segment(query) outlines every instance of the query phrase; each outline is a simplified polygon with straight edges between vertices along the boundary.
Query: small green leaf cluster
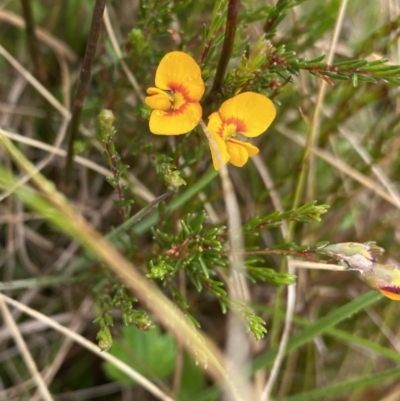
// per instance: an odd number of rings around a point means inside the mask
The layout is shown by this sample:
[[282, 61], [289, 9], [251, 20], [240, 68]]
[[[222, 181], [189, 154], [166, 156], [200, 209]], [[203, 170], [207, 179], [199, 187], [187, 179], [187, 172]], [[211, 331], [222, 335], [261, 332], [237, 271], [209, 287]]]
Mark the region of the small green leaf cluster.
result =
[[[175, 243], [168, 251], [168, 255], [172, 257], [185, 256], [185, 260], [184, 264], [188, 264], [192, 262], [186, 256], [195, 255], [196, 258], [205, 255], [208, 251], [208, 256], [213, 257], [217, 257], [219, 253], [223, 250], [223, 240], [220, 235], [226, 231], [226, 227], [222, 226], [218, 228], [211, 228], [203, 232], [205, 223], [207, 216], [204, 210], [196, 214], [188, 214], [185, 219], [180, 222], [181, 229], [178, 235], [173, 235], [164, 233], [157, 229], [153, 230], [154, 239], [160, 247], [170, 246], [168, 244]], [[209, 276], [208, 270], [204, 273]]]
[[373, 83], [377, 83], [380, 79], [395, 85], [400, 85], [400, 66], [396, 65], [388, 64], [389, 60], [385, 58], [369, 62], [363, 59], [347, 60], [329, 65], [321, 61], [326, 57], [322, 56], [312, 60], [299, 59], [288, 63], [288, 70], [296, 76], [300, 70], [307, 70], [312, 74], [327, 81], [329, 84], [333, 85], [331, 79], [344, 80], [351, 80], [354, 88], [358, 86], [359, 81]]
[[275, 211], [264, 217], [256, 216], [246, 222], [243, 228], [245, 233], [254, 233], [261, 229], [270, 228], [275, 228], [281, 226], [282, 221], [296, 221], [302, 223], [309, 223], [314, 221], [321, 222], [321, 215], [327, 212], [329, 208], [329, 205], [321, 204], [323, 205], [317, 205], [316, 201], [312, 201], [294, 209], [285, 212]]
[[114, 138], [116, 131], [113, 125], [114, 121], [114, 114], [109, 110], [102, 110], [97, 119], [97, 136], [104, 148], [103, 155], [112, 172], [112, 176], [106, 177], [107, 182], [113, 187], [117, 194], [118, 198], [114, 203], [120, 214], [123, 219], [127, 219], [130, 215], [132, 200], [123, 196], [126, 189], [122, 184], [121, 180], [126, 171], [130, 167], [127, 165], [122, 163], [120, 156], [116, 150], [115, 145]]
[[[224, 252], [224, 247], [228, 239], [225, 226], [204, 229], [204, 224], [207, 218], [206, 213], [203, 211], [197, 214], [191, 214], [181, 221], [181, 229], [179, 235], [172, 235], [165, 233], [158, 229], [153, 229], [153, 237], [161, 251], [156, 260], [149, 263], [150, 272], [146, 277], [163, 281], [163, 285], [169, 289], [172, 298], [179, 308], [185, 312], [196, 326], [200, 325], [188, 311], [188, 304], [175, 282], [175, 275], [182, 269], [198, 292], [205, 290], [212, 294], [219, 302], [223, 313], [226, 313], [228, 307], [232, 307], [237, 304], [228, 297], [224, 284], [218, 277], [218, 269], [228, 270], [229, 262]], [[255, 331], [252, 333], [257, 333], [258, 327], [254, 322]]]
[[176, 167], [174, 163], [172, 158], [164, 154], [160, 153], [151, 153], [150, 158], [151, 163], [155, 167], [156, 173], [160, 175], [164, 180], [166, 186], [168, 190], [175, 190], [181, 186], [186, 184], [185, 180], [181, 177], [180, 172]]
[[254, 314], [254, 311], [245, 303], [236, 301], [231, 303], [230, 307], [240, 315], [245, 323], [248, 331], [252, 332], [256, 339], [258, 340], [264, 337], [267, 332], [264, 320], [260, 317]]
[[167, 33], [173, 24], [175, 14], [188, 7], [191, 2], [190, 0], [184, 0], [176, 2], [172, 2], [169, 0], [160, 0], [156, 1], [152, 0], [141, 0], [139, 3], [138, 22], [138, 26], [143, 33], [144, 36], [147, 43], [152, 43], [159, 35], [167, 36]]
[[[298, 58], [295, 52], [287, 49], [284, 44], [274, 47], [268, 39], [272, 35], [271, 31], [269, 34], [261, 35], [252, 48], [247, 47], [241, 56], [241, 60], [238, 67], [229, 71], [225, 77], [223, 87], [224, 99], [244, 90], [249, 90], [261, 93], [265, 93], [271, 98], [276, 98], [287, 84], [292, 83], [292, 76], [299, 76], [301, 70], [306, 71], [310, 74], [324, 80], [330, 85], [334, 85], [334, 80], [350, 81], [355, 89], [360, 82], [375, 83], [382, 81], [398, 86], [400, 85], [400, 65], [390, 64], [387, 58], [371, 61], [357, 59], [340, 61], [330, 64], [323, 62], [325, 54], [312, 59]], [[273, 27], [276, 22], [273, 18], [269, 20]]]
[[274, 49], [270, 41], [266, 40], [262, 34], [255, 44], [252, 50], [248, 49], [242, 56], [241, 60], [237, 69], [233, 69], [228, 73], [224, 83], [225, 92], [233, 95], [244, 88], [248, 89], [250, 84], [253, 91], [254, 90], [262, 91], [271, 87], [271, 76], [265, 76], [265, 74], [260, 74], [262, 70], [267, 63], [271, 53]]
[[[172, 2], [169, 0], [162, 0], [158, 1], [150, 0], [141, 0], [139, 3], [138, 21], [136, 27], [129, 32], [128, 37], [133, 48], [133, 52], [138, 60], [153, 60], [157, 58], [155, 50], [155, 44], [159, 39], [163, 40], [165, 45], [165, 39], [169, 39], [172, 28], [176, 19], [176, 14], [188, 7], [190, 0], [185, 0], [177, 2]], [[165, 54], [165, 47], [160, 47], [160, 55]], [[178, 32], [175, 33], [179, 36]]]
[[[158, 247], [157, 255], [149, 263], [149, 269], [148, 278], [159, 281], [168, 289], [175, 304], [198, 325], [194, 317], [190, 315], [188, 303], [176, 284], [177, 273], [182, 270], [198, 292], [206, 291], [212, 294], [220, 304], [222, 312], [226, 313], [228, 308], [238, 311], [246, 323], [249, 331], [251, 331], [257, 339], [261, 338], [265, 332], [265, 324], [262, 319], [255, 315], [249, 307], [228, 297], [225, 283], [221, 278], [228, 274], [229, 266], [228, 253], [225, 251], [229, 235], [225, 226], [205, 228], [207, 215], [203, 211], [197, 214], [190, 214], [180, 222], [181, 229], [177, 235], [170, 234], [158, 229], [152, 228], [153, 238]], [[328, 205], [318, 205], [313, 201], [298, 208], [285, 212], [274, 212], [265, 217], [256, 217], [244, 225], [244, 232], [248, 235], [258, 234], [259, 230], [279, 226], [283, 220], [293, 220], [305, 223], [320, 220], [320, 216], [327, 211]], [[245, 259], [245, 274], [253, 283], [267, 282], [276, 286], [289, 285], [295, 283], [295, 275], [277, 273], [273, 269], [265, 267], [266, 262], [262, 256], [251, 254], [256, 251], [253, 248], [244, 252], [250, 256]], [[291, 253], [284, 251], [281, 253]]]
[[306, 0], [281, 0], [276, 2], [276, 7], [271, 7], [265, 19], [264, 31], [266, 34], [267, 39], [273, 38], [276, 34], [276, 31], [279, 25], [285, 18], [287, 14], [288, 10], [300, 4]]
[[148, 42], [147, 42], [142, 30], [138, 28], [134, 28], [129, 32], [128, 36], [135, 50], [139, 57], [142, 53], [143, 53], [148, 45]]
[[[133, 305], [137, 302], [137, 299], [131, 296], [123, 284], [103, 266], [101, 279], [99, 281], [94, 290], [100, 312], [98, 317], [95, 321], [100, 327], [97, 337], [99, 346], [102, 350], [108, 350], [111, 346], [113, 341], [110, 329], [113, 324], [112, 309], [116, 308], [120, 310], [122, 319], [125, 325], [134, 325], [143, 330], [148, 330], [153, 327], [150, 318], [147, 313], [141, 310], [134, 309]], [[97, 119], [97, 136], [104, 148], [104, 157], [113, 175], [105, 179], [110, 184], [117, 194], [117, 198], [114, 202], [123, 223], [128, 220], [130, 216], [132, 200], [124, 196], [126, 187], [122, 185], [122, 178], [129, 166], [122, 163], [121, 159], [115, 147], [115, 142], [114, 142], [116, 131], [113, 125], [114, 121], [114, 114], [109, 110], [102, 110]]]
[[97, 337], [99, 348], [104, 351], [108, 351], [113, 344], [113, 340], [110, 328], [114, 325], [114, 320], [111, 312], [113, 308], [118, 308], [121, 312], [122, 320], [126, 326], [134, 325], [140, 329], [146, 331], [153, 328], [152, 322], [148, 314], [142, 310], [134, 309], [133, 305], [137, 303], [137, 299], [129, 294], [124, 284], [118, 281], [116, 277], [109, 272], [107, 268], [103, 268], [104, 274], [102, 279], [98, 282], [93, 291], [96, 296], [97, 308], [99, 311], [99, 316], [93, 321], [100, 326]]
[[270, 268], [265, 268], [265, 259], [261, 257], [257, 256], [250, 257], [252, 258], [247, 258], [245, 263], [247, 276], [253, 283], [260, 282], [268, 282], [278, 287], [294, 284], [296, 280], [296, 276], [291, 274], [284, 274], [278, 273], [274, 270]]
[[275, 98], [291, 80], [292, 76], [298, 76], [301, 70], [307, 71], [311, 74], [326, 81], [330, 86], [334, 84], [333, 80], [344, 80], [351, 81], [353, 87], [357, 87], [359, 82], [376, 83], [380, 80], [396, 85], [400, 85], [400, 65], [388, 64], [388, 59], [384, 58], [370, 62], [360, 59], [341, 61], [330, 65], [323, 62], [325, 55], [309, 60], [302, 58], [296, 58], [294, 51], [288, 51], [284, 44], [275, 49], [265, 37], [260, 37], [252, 50], [244, 53], [237, 69], [232, 69], [227, 75], [224, 81], [224, 90], [226, 95], [231, 95], [243, 89], [270, 93], [269, 98]]
[[228, 0], [223, 0], [215, 2], [212, 14], [211, 21], [208, 28], [205, 24], [202, 33], [202, 44], [201, 46], [204, 50], [200, 61], [206, 65], [216, 51], [218, 46], [223, 42], [225, 34], [223, 27], [226, 23], [226, 19]]
[[[226, 291], [220, 288], [224, 285], [219, 281], [212, 278], [216, 276], [216, 268], [221, 267], [226, 268], [228, 264], [227, 260], [222, 255], [226, 238], [225, 232], [227, 227], [203, 229], [203, 225], [206, 219], [206, 213], [203, 211], [197, 214], [189, 214], [185, 219], [181, 221], [181, 229], [179, 235], [173, 235], [165, 233], [158, 229], [153, 229], [153, 238], [163, 252], [159, 254], [156, 261], [150, 261], [149, 266], [150, 272], [147, 276], [153, 279], [161, 279], [170, 286], [174, 287], [173, 277], [179, 270], [183, 269], [197, 290], [200, 291], [206, 288], [218, 298], [226, 299]], [[177, 291], [173, 294], [177, 296]]]

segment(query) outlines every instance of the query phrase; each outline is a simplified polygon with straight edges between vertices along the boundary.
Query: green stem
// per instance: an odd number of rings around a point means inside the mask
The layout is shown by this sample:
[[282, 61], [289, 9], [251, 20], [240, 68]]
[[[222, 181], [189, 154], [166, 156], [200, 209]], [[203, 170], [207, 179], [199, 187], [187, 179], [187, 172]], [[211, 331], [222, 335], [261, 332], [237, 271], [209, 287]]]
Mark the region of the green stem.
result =
[[81, 276], [67, 278], [63, 275], [58, 275], [56, 276], [49, 276], [30, 279], [23, 279], [10, 281], [6, 281], [0, 282], [0, 291], [33, 288], [46, 287], [51, 287], [55, 286], [60, 285], [66, 286], [79, 281], [88, 278], [85, 276]]

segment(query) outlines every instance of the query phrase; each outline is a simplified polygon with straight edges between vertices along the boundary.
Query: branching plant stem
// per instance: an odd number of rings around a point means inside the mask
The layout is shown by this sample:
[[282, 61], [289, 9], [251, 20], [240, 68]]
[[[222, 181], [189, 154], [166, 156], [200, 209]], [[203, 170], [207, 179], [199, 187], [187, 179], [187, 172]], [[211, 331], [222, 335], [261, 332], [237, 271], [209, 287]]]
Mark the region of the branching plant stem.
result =
[[230, 0], [228, 5], [227, 20], [225, 30], [225, 35], [220, 57], [212, 88], [207, 97], [205, 101], [205, 105], [211, 105], [215, 99], [216, 95], [220, 92], [222, 87], [223, 81], [226, 71], [232, 52], [236, 33], [239, 4], [239, 0]]

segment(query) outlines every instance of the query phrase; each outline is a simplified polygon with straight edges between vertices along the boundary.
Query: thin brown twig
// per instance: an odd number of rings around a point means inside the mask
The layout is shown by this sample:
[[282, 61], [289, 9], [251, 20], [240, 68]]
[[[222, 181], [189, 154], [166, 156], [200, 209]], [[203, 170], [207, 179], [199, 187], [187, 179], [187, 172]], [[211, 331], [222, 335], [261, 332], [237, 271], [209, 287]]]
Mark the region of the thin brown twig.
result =
[[42, 84], [46, 86], [47, 78], [47, 73], [42, 59], [38, 40], [36, 35], [35, 28], [35, 24], [32, 11], [31, 4], [31, 0], [21, 0], [22, 9], [25, 22], [25, 27], [27, 36], [27, 40], [28, 46], [32, 60], [34, 65], [35, 75]]
[[225, 35], [223, 44], [213, 85], [204, 103], [208, 106], [212, 104], [217, 94], [221, 91], [222, 87], [223, 81], [226, 71], [233, 49], [237, 26], [239, 4], [239, 0], [229, 0], [227, 16], [227, 20], [225, 30]]
[[68, 151], [65, 170], [65, 180], [64, 184], [67, 184], [71, 173], [74, 153], [73, 145], [76, 139], [79, 127], [81, 113], [83, 104], [87, 94], [91, 77], [91, 71], [96, 52], [97, 43], [99, 38], [102, 25], [102, 20], [106, 2], [106, 0], [96, 0], [95, 6], [93, 12], [90, 30], [78, 84], [73, 105], [72, 115], [69, 136]]

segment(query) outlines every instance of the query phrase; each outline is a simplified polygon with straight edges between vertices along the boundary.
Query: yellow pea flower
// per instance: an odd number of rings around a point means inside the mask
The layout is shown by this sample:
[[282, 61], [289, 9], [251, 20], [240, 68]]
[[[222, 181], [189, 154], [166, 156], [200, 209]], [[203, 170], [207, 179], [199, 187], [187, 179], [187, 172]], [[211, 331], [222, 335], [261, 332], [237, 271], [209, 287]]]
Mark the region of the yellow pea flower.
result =
[[393, 300], [400, 301], [400, 270], [398, 266], [392, 265], [386, 265], [374, 263], [371, 269], [364, 271], [360, 270], [361, 276], [371, 287], [377, 290], [387, 297]]
[[359, 271], [363, 280], [372, 288], [380, 292], [385, 296], [393, 300], [400, 301], [400, 270], [398, 266], [392, 265], [386, 265], [377, 263], [377, 256], [379, 256], [385, 251], [373, 242], [360, 243], [348, 242], [328, 245], [318, 249], [318, 252], [328, 255], [336, 259], [346, 266], [350, 270], [354, 270]]
[[258, 136], [264, 132], [270, 125], [274, 119], [276, 114], [275, 108], [271, 100], [260, 94], [252, 92], [243, 92], [224, 102], [220, 107], [218, 111], [213, 113], [209, 116], [208, 129], [219, 151], [222, 164], [221, 166], [211, 143], [210, 148], [214, 167], [217, 171], [228, 162], [238, 167], [242, 167], [247, 162], [249, 157], [259, 153], [259, 149], [255, 146], [236, 138], [238, 134], [249, 138]]
[[150, 131], [155, 134], [164, 135], [178, 135], [187, 133], [197, 126], [202, 116], [202, 108], [199, 102], [204, 93], [205, 89], [204, 83], [201, 76], [201, 69], [192, 57], [187, 54], [182, 52], [175, 51], [167, 54], [163, 57], [156, 71], [155, 80], [155, 86], [147, 89], [148, 96], [145, 99], [146, 104], [154, 109], [151, 114], [149, 124]]

